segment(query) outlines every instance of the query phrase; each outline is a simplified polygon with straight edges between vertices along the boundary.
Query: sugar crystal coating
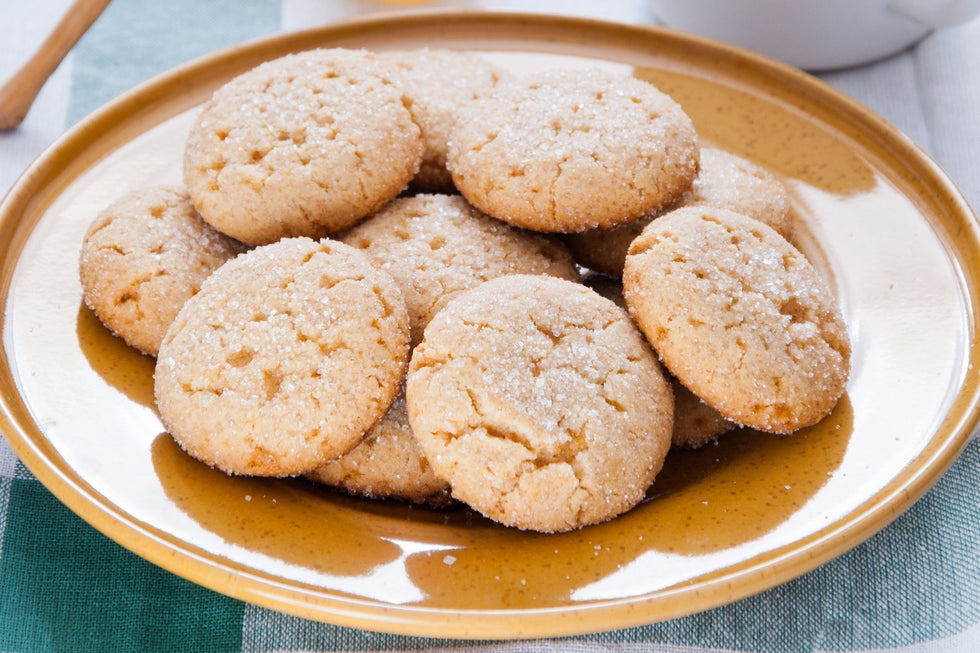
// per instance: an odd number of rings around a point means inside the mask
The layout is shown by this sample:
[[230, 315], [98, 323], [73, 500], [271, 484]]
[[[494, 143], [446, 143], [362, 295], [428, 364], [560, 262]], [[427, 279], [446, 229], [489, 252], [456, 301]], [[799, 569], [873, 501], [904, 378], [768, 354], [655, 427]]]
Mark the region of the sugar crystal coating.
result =
[[223, 232], [250, 244], [267, 244], [283, 237], [300, 236], [319, 237], [339, 231], [381, 207], [405, 188], [419, 168], [424, 144], [420, 129], [413, 119], [402, 90], [391, 81], [393, 70], [366, 51], [336, 48], [307, 51], [266, 62], [236, 77], [217, 90], [191, 128], [184, 156], [184, 181], [199, 212], [207, 222]]
[[631, 77], [591, 70], [555, 70], [503, 81], [471, 103], [459, 114], [451, 134], [447, 162], [455, 184], [469, 201], [488, 214], [521, 227], [548, 232], [577, 232], [627, 223], [668, 204], [689, 188], [698, 170], [698, 140], [692, 121], [675, 101], [649, 83]]
[[511, 275], [491, 280], [458, 295], [434, 318], [412, 356], [406, 391], [411, 426], [435, 472], [450, 482], [454, 496], [491, 518], [511, 526], [547, 532], [565, 531], [612, 518], [639, 503], [662, 464], [670, 443], [674, 399], [652, 351], [623, 309], [580, 284], [542, 275]]
[[731, 211], [710, 207], [683, 207], [651, 222], [631, 245], [623, 273], [624, 295], [632, 314], [669, 370], [691, 391], [733, 422], [772, 432], [789, 432], [817, 422], [831, 410], [845, 390], [850, 366], [850, 345], [844, 321], [830, 288], [801, 252], [764, 223]]
[[409, 352], [407, 313], [399, 289], [389, 275], [371, 265], [364, 254], [337, 241], [290, 238], [249, 251], [218, 269], [204, 283], [200, 292], [183, 306], [161, 345], [154, 376], [157, 406], [165, 426], [178, 443], [193, 456], [230, 474], [285, 476], [303, 474], [349, 451], [386, 412], [401, 386]]
[[128, 344], [148, 355], [155, 356], [167, 329], [184, 302], [195, 294], [209, 274], [226, 261], [245, 250], [244, 245], [218, 232], [205, 223], [194, 208], [184, 188], [176, 186], [160, 186], [137, 189], [118, 198], [98, 214], [87, 230], [80, 253], [79, 268], [84, 300], [106, 326]]

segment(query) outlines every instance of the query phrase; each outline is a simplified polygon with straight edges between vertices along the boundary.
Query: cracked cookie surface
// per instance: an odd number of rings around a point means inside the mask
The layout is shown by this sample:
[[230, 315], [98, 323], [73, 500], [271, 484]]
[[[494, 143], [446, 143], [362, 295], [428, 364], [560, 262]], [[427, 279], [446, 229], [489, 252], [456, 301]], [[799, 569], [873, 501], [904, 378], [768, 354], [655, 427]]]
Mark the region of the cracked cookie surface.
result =
[[683, 207], [653, 221], [630, 246], [622, 279], [629, 310], [665, 364], [681, 383], [727, 418], [739, 424], [782, 434], [814, 423], [831, 411], [845, 390], [850, 367], [850, 345], [844, 319], [826, 282], [800, 251], [765, 224], [734, 212], [710, 207]]
[[490, 279], [507, 274], [547, 274], [575, 281], [579, 280], [578, 270], [565, 246], [553, 238], [512, 227], [477, 210], [458, 195], [423, 194], [411, 197], [399, 198], [343, 235], [344, 242], [364, 251], [399, 283], [409, 312], [413, 343], [420, 341], [425, 327], [435, 314], [456, 294]]
[[80, 252], [79, 273], [85, 302], [108, 328], [128, 344], [146, 354], [156, 356], [167, 329], [183, 304], [198, 291], [205, 278], [215, 269], [244, 250], [244, 245], [214, 230], [201, 219], [183, 188], [175, 186], [160, 186], [135, 190], [119, 198], [99, 213], [87, 229]]
[[221, 267], [206, 280], [198, 294], [183, 306], [161, 345], [153, 380], [158, 412], [171, 435], [190, 455], [230, 474], [289, 476], [303, 474], [350, 451], [383, 416], [401, 389], [409, 351], [408, 318], [400, 291], [390, 276], [372, 265], [364, 254], [337, 241], [290, 238], [251, 250]]
[[374, 211], [402, 191], [418, 170], [425, 142], [408, 108], [404, 93], [392, 80], [393, 70], [367, 51], [334, 48], [307, 51], [272, 60], [236, 77], [217, 90], [193, 124], [187, 140], [184, 159], [184, 181], [199, 212], [214, 227], [248, 244], [267, 244], [283, 237], [299, 236], [320, 237], [339, 231]]
[[410, 424], [434, 471], [451, 484], [453, 496], [492, 519], [514, 527], [545, 532], [566, 531], [610, 519], [639, 503], [662, 464], [670, 443], [674, 400], [654, 354], [624, 310], [581, 284], [546, 276], [508, 275], [461, 293], [434, 317], [411, 360], [406, 390]]
[[578, 232], [621, 225], [666, 206], [690, 187], [698, 168], [698, 142], [693, 123], [674, 100], [650, 84], [628, 76], [590, 70], [555, 70], [503, 81], [471, 103], [459, 115], [451, 133], [447, 161], [455, 185], [470, 202], [488, 214], [521, 227], [548, 232]]

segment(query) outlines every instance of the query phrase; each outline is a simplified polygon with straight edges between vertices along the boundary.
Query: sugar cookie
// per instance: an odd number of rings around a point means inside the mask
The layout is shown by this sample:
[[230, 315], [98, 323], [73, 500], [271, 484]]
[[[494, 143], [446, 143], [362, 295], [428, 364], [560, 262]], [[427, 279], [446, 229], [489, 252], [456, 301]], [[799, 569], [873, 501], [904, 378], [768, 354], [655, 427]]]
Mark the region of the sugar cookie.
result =
[[501, 82], [467, 106], [457, 119], [451, 134], [447, 160], [455, 185], [470, 202], [490, 215], [522, 227], [549, 232], [573, 232], [612, 227], [629, 222], [669, 204], [689, 188], [697, 172], [699, 149], [694, 125], [676, 102], [648, 82], [599, 70], [555, 70]]
[[432, 507], [441, 507], [451, 503], [448, 483], [435, 475], [417, 442], [409, 423], [404, 393], [400, 393], [384, 417], [353, 450], [338, 459], [327, 463], [306, 475], [311, 480], [344, 490], [351, 494], [377, 499], [399, 499]]
[[151, 356], [155, 356], [166, 331], [184, 302], [197, 292], [205, 278], [216, 268], [245, 249], [244, 245], [214, 230], [200, 218], [183, 187], [160, 186], [135, 190], [119, 198], [99, 213], [87, 229], [80, 252], [79, 273], [85, 302], [108, 328], [131, 346]]
[[230, 474], [289, 476], [305, 473], [349, 451], [382, 418], [402, 386], [409, 351], [408, 318], [399, 289], [390, 276], [373, 266], [362, 252], [336, 241], [289, 238], [250, 251], [223, 265], [207, 279], [198, 293], [182, 307], [161, 345], [155, 371], [155, 398], [163, 423], [178, 443], [191, 455]]
[[184, 157], [184, 181], [197, 208], [207, 222], [221, 231], [250, 244], [267, 244], [283, 237], [300, 236], [320, 237], [340, 230], [371, 213], [401, 192], [419, 169], [424, 144], [418, 125], [414, 122], [402, 90], [392, 81], [393, 70], [366, 51], [337, 48], [307, 51], [266, 62], [226, 83], [216, 91], [191, 128]]
[[581, 284], [543, 275], [511, 275], [494, 279], [456, 296], [430, 323], [411, 360], [406, 392], [410, 423], [433, 470], [451, 484], [453, 496], [492, 519], [511, 526], [546, 532], [565, 531], [607, 520], [637, 505], [662, 465], [670, 443], [673, 405], [670, 388], [650, 347], [622, 309]]
[[675, 416], [672, 437], [672, 448], [696, 449], [716, 440], [722, 435], [736, 428], [736, 424], [729, 420], [703, 401], [675, 379], [671, 379], [675, 400]]
[[822, 277], [799, 251], [767, 225], [737, 213], [712, 207], [684, 207], [652, 221], [632, 244], [624, 268], [625, 297], [632, 314], [667, 367], [691, 391], [733, 422], [767, 431], [789, 432], [814, 423], [829, 413], [843, 393], [849, 372], [850, 348], [846, 327], [835, 299]]

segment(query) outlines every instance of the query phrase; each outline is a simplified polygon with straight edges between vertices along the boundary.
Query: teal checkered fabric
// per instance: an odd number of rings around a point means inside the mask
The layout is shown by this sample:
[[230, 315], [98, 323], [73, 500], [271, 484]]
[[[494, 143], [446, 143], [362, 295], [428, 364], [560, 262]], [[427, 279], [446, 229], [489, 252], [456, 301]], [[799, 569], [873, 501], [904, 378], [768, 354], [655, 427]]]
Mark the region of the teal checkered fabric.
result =
[[73, 651], [346, 651], [485, 650], [672, 651], [750, 651], [780, 653], [819, 651], [975, 651], [980, 641], [980, 576], [980, 441], [974, 440], [934, 488], [890, 526], [846, 554], [793, 581], [733, 604], [684, 618], [589, 636], [515, 644], [448, 641], [383, 634], [322, 624], [248, 605], [187, 582], [145, 561], [106, 538], [66, 509], [20, 464], [0, 481], [2, 548], [0, 552], [0, 651]]

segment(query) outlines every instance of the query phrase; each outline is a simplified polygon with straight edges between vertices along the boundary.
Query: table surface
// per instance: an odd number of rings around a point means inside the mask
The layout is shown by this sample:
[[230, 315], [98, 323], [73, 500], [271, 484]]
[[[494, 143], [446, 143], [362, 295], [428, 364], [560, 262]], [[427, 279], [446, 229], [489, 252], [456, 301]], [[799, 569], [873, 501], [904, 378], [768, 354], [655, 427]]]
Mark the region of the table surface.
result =
[[[427, 639], [383, 634], [308, 621], [237, 601], [190, 583], [148, 563], [103, 536], [59, 503], [0, 440], [0, 651], [269, 651], [533, 650], [538, 651], [895, 651], [921, 653], [980, 650], [980, 442], [974, 438], [951, 468], [927, 494], [889, 526], [849, 552], [803, 576], [758, 595], [710, 611], [665, 622], [588, 636], [528, 642], [483, 642]], [[636, 0], [610, 2], [518, 0], [495, 2], [434, 0], [414, 5], [365, 0], [174, 0], [164, 3], [115, 0], [52, 76], [20, 129], [0, 135], [0, 194], [6, 191], [25, 167], [72, 124], [123, 91], [186, 60], [247, 39], [322, 24], [353, 15], [414, 7], [511, 9], [594, 16], [629, 22], [657, 22], [647, 3]], [[874, 64], [818, 75], [870, 107], [908, 135], [943, 168], [975, 208], [980, 202], [980, 19], [936, 33], [909, 50]], [[6, 79], [41, 41], [67, 6], [68, 0], [36, 0], [31, 3], [8, 3], [0, 30], [0, 82]]]

